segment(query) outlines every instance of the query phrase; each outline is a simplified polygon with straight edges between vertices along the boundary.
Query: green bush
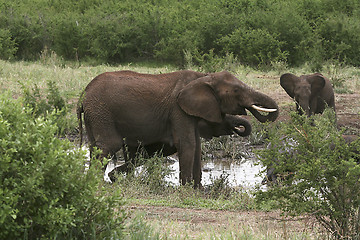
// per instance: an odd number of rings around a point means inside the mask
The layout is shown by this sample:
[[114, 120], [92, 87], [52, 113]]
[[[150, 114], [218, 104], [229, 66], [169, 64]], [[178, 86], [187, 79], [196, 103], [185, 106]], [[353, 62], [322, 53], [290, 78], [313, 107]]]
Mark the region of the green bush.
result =
[[31, 109], [23, 106], [21, 100], [13, 100], [8, 94], [0, 95], [0, 211], [0, 239], [89, 239], [119, 237], [122, 233], [124, 216], [122, 211], [118, 209], [121, 205], [121, 199], [116, 191], [110, 194], [103, 184], [102, 172], [98, 168], [92, 167], [86, 171], [85, 165], [86, 161], [85, 152], [75, 148], [68, 140], [64, 140], [54, 137], [57, 131], [57, 127], [50, 117], [46, 120], [42, 117], [34, 117]]
[[210, 140], [202, 140], [202, 155], [206, 160], [211, 159], [209, 160], [218, 159], [225, 159], [223, 158], [229, 159], [235, 161], [239, 160], [239, 161], [245, 157], [247, 152], [244, 146], [243, 138], [238, 136], [232, 135], [234, 136], [222, 136], [214, 138]]
[[0, 58], [5, 60], [12, 59], [14, 56], [17, 50], [16, 44], [14, 38], [13, 40], [10, 31], [7, 29], [1, 29], [0, 27]]
[[2, 15], [3, 20], [0, 24], [3, 28], [5, 28], [9, 30], [17, 48], [15, 55], [17, 58], [22, 59], [32, 60], [37, 59], [38, 55], [45, 45], [50, 45], [50, 37], [48, 33], [46, 28], [47, 24], [44, 24], [47, 18], [47, 17], [42, 14], [47, 11], [45, 9], [41, 10], [34, 11], [34, 7], [33, 3], [28, 3], [32, 5], [31, 12], [29, 8], [30, 6], [23, 2], [19, 3], [11, 2], [13, 3], [6, 3], [0, 4], [0, 10], [3, 16]]
[[42, 47], [45, 48], [50, 47], [56, 54], [66, 59], [78, 61], [88, 55], [91, 50], [89, 47], [89, 43], [94, 41], [89, 41], [89, 36], [86, 35], [86, 31], [84, 21], [89, 21], [83, 15], [74, 12], [71, 14], [65, 13], [57, 13], [56, 16], [50, 17], [48, 18], [49, 23], [48, 24], [52, 26], [48, 31], [52, 38], [50, 42]]
[[134, 169], [130, 173], [125, 176], [127, 177], [118, 176], [120, 186], [125, 185], [130, 185], [134, 186], [135, 185], [138, 189], [140, 185], [149, 193], [153, 193], [157, 194], [160, 193], [164, 193], [167, 188], [172, 184], [165, 179], [170, 175], [171, 171], [165, 163], [161, 153], [158, 153], [148, 158], [144, 158], [140, 155], [136, 158], [137, 166], [141, 166], [140, 168]]
[[24, 104], [31, 109], [32, 113], [34, 117], [42, 117], [46, 119], [49, 118], [49, 114], [51, 113], [51, 117], [53, 121], [57, 124], [57, 135], [63, 135], [75, 128], [74, 123], [75, 123], [74, 118], [71, 114], [70, 107], [65, 98], [60, 92], [54, 81], [49, 80], [47, 83], [48, 88], [45, 93], [41, 92], [40, 88], [36, 84], [31, 88], [20, 83], [22, 88], [24, 100]]
[[217, 72], [226, 70], [229, 71], [236, 71], [236, 67], [239, 65], [236, 58], [233, 53], [228, 53], [223, 57], [219, 56], [214, 53], [214, 49], [210, 49], [209, 53], [205, 53], [203, 54], [199, 52], [200, 51], [196, 49], [192, 52], [188, 51], [184, 51], [185, 62], [185, 66], [190, 69], [196, 67], [201, 71], [206, 73], [213, 72]]
[[320, 36], [324, 39], [322, 42], [323, 48], [327, 49], [327, 54], [326, 59], [337, 59], [348, 64], [357, 65], [360, 63], [360, 50], [353, 46], [358, 46], [360, 43], [360, 21], [358, 17], [357, 18], [343, 14], [339, 13], [329, 14], [329, 16], [321, 24], [317, 29]]
[[265, 166], [275, 166], [276, 171], [284, 177], [279, 180], [277, 185], [271, 186], [265, 191], [259, 191], [256, 196], [259, 201], [272, 201], [278, 207], [291, 214], [308, 214], [314, 216], [322, 226], [326, 228], [331, 235], [338, 239], [359, 239], [360, 227], [360, 166], [359, 161], [360, 139], [348, 145], [342, 136], [342, 132], [337, 130], [333, 121], [335, 113], [328, 109], [324, 114], [309, 118], [293, 113], [290, 123], [283, 123], [275, 130], [269, 132], [270, 146], [259, 153], [261, 160]]
[[274, 35], [265, 29], [246, 29], [238, 28], [233, 33], [226, 37], [222, 40], [224, 45], [228, 46], [228, 51], [233, 53], [238, 56], [241, 63], [253, 65], [270, 65], [272, 61], [281, 61], [286, 60], [287, 53], [282, 51], [281, 48], [284, 43], [278, 40], [278, 36]]
[[38, 0], [34, 1], [10, 1], [0, 0], [0, 29], [7, 29], [0, 36], [12, 50], [5, 55], [14, 55], [19, 59], [37, 59], [42, 51], [47, 48], [66, 60], [81, 61], [94, 58], [100, 63], [113, 63], [134, 61], [145, 58], [160, 61], [169, 61], [183, 67], [185, 62], [184, 51], [193, 51], [197, 49], [202, 53], [213, 51], [216, 56], [223, 57], [230, 53], [242, 63], [256, 66], [281, 61], [293, 66], [310, 62], [315, 65], [314, 69], [319, 69], [323, 60], [336, 59], [356, 66], [360, 65], [360, 55], [358, 51], [360, 5], [358, 1], [324, 0], [315, 1], [303, 0], [264, 1], [260, 0], [231, 0], [177, 1], [163, 0], [154, 2], [146, 0], [106, 1], [101, 3], [97, 0], [89, 1], [85, 3], [73, 0], [55, 1]]

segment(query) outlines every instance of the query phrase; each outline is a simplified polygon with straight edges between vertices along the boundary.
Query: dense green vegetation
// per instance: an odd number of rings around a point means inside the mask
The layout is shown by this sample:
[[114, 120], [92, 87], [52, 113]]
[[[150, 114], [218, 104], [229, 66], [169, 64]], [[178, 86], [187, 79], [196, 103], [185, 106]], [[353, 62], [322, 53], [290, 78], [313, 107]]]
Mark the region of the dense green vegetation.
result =
[[[68, 141], [54, 137], [58, 131], [57, 123], [58, 115], [54, 112], [48, 112], [47, 117], [34, 115], [34, 110], [20, 99], [14, 100], [7, 94], [0, 94], [0, 101], [0, 203], [0, 239], [90, 239], [120, 237], [123, 229], [124, 214], [121, 210], [113, 211], [123, 204], [118, 190], [109, 195], [103, 181], [100, 166], [86, 170], [85, 165], [87, 159], [83, 150], [74, 148], [73, 144]], [[92, 164], [96, 166], [98, 162], [94, 160]]]
[[256, 193], [259, 200], [267, 202], [271, 200], [274, 205], [286, 212], [293, 214], [310, 214], [336, 239], [360, 239], [360, 190], [359, 186], [360, 168], [359, 162], [360, 138], [347, 144], [342, 136], [342, 132], [337, 129], [334, 123], [334, 112], [328, 108], [323, 116], [319, 115], [309, 118], [293, 113], [291, 121], [281, 123], [270, 131], [268, 141], [272, 144], [261, 150], [260, 155], [264, 166], [274, 167], [279, 176], [276, 183], [265, 191], [260, 191]]
[[5, 59], [37, 59], [41, 53], [49, 54], [53, 51], [66, 60], [87, 61], [96, 59], [97, 63], [114, 63], [135, 61], [141, 59], [172, 62], [180, 66], [185, 66], [190, 56], [212, 54], [221, 57], [231, 54], [242, 64], [257, 66], [263, 65], [270, 66], [278, 62], [283, 62], [291, 66], [296, 66], [308, 62], [314, 63], [314, 70], [320, 69], [324, 60], [335, 59], [350, 65], [360, 66], [360, 4], [358, 0], [280, 0], [212, 0], [196, 1], [186, 0], [178, 1], [164, 0], [152, 1], [140, 0], [106, 1], [95, 0], [87, 1], [63, 0], [8, 1], [0, 0], [0, 58]]

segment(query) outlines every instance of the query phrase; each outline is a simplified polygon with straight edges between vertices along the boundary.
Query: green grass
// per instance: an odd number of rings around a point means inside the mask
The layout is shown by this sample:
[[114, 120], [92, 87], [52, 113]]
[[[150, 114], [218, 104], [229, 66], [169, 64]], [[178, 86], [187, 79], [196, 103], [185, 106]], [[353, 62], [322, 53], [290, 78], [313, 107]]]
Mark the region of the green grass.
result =
[[26, 62], [22, 61], [18, 62], [11, 62], [0, 60], [0, 87], [1, 91], [10, 90], [14, 96], [20, 96], [21, 90], [20, 83], [31, 86], [35, 84], [41, 89], [45, 89], [47, 81], [50, 80], [54, 81], [62, 92], [72, 98], [77, 98], [81, 92], [92, 79], [103, 72], [112, 71], [116, 71], [128, 69], [144, 73], [163, 73], [177, 70], [170, 66], [156, 67], [152, 68], [141, 66], [132, 66], [132, 64], [127, 65], [111, 66], [104, 65], [94, 66], [73, 66], [76, 64], [70, 63], [64, 66], [52, 65], [44, 64], [40, 62]]
[[[26, 85], [37, 84], [39, 88], [45, 88], [48, 80], [55, 81], [58, 87], [67, 95], [71, 98], [78, 98], [79, 94], [94, 77], [104, 72], [110, 71], [127, 70], [131, 70], [144, 73], [164, 73], [179, 70], [171, 65], [163, 65], [156, 63], [139, 63], [114, 66], [104, 65], [92, 66], [84, 64], [80, 65], [73, 62], [69, 62], [62, 64], [53, 61], [49, 64], [40, 61], [36, 62], [28, 62], [22, 61], [12, 62], [0, 60], [0, 87], [1, 91], [10, 90], [14, 96], [19, 96], [21, 92], [20, 82]], [[233, 72], [238, 78], [250, 86], [265, 93], [280, 93], [284, 91], [279, 85], [279, 79], [280, 75], [286, 72], [291, 72], [298, 75], [309, 73], [311, 72], [310, 67], [306, 65], [300, 68], [294, 69], [288, 69], [284, 67], [267, 71], [262, 71], [239, 65]], [[358, 80], [360, 75], [360, 69], [348, 66], [339, 66], [339, 64], [329, 63], [323, 67], [322, 73], [332, 79], [342, 79], [343, 87], [355, 92], [360, 92], [360, 81]], [[195, 68], [191, 70], [199, 70]]]

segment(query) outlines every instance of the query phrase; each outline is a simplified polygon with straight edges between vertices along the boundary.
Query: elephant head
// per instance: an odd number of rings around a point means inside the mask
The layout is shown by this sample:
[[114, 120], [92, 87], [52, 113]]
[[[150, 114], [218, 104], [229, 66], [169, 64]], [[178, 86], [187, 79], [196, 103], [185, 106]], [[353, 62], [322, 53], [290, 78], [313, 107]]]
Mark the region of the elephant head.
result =
[[331, 84], [329, 80], [319, 73], [308, 75], [303, 75], [298, 77], [293, 74], [289, 73], [284, 73], [280, 78], [280, 84], [290, 97], [294, 99], [296, 103], [298, 113], [302, 115], [304, 111], [307, 116], [309, 116], [315, 113], [322, 113], [327, 105], [335, 109], [334, 98], [334, 93]]
[[[183, 111], [190, 115], [202, 118], [210, 122], [221, 122], [222, 116], [225, 114], [238, 115], [246, 115], [245, 109], [249, 110], [260, 122], [275, 121], [279, 113], [277, 104], [272, 98], [251, 88], [239, 80], [233, 75], [225, 71], [223, 72], [210, 74], [191, 82], [180, 91], [178, 98], [178, 103]], [[259, 112], [265, 112], [269, 114], [264, 115]]]

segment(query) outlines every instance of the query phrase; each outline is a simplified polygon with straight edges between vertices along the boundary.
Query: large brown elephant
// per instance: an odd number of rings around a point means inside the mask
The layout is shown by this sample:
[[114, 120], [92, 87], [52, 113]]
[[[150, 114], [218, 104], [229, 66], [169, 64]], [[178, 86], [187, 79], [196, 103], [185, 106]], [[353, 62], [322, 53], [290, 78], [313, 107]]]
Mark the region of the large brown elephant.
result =
[[[226, 114], [236, 115], [245, 113], [247, 108], [260, 122], [273, 121], [278, 117], [278, 107], [273, 99], [251, 88], [226, 71], [212, 74], [205, 74], [187, 70], [155, 75], [151, 74], [143, 74], [130, 71], [106, 72], [96, 77], [89, 83], [80, 99], [78, 106], [78, 117], [81, 121], [81, 113], [84, 112], [84, 119], [90, 146], [90, 152], [95, 146], [103, 151], [101, 157], [113, 156], [124, 144], [124, 138], [128, 146], [138, 146], [138, 142], [147, 145], [160, 142], [175, 146], [178, 153], [180, 169], [180, 178], [182, 185], [194, 181], [195, 187], [200, 185], [201, 177], [201, 150], [198, 123], [200, 119], [215, 123], [221, 123]], [[270, 112], [266, 115], [262, 115], [259, 111]]]
[[303, 75], [299, 77], [293, 74], [289, 73], [284, 73], [280, 78], [280, 84], [287, 93], [291, 98], [295, 99], [297, 110], [299, 114], [303, 114], [304, 111], [308, 117], [317, 113], [323, 113], [326, 106], [333, 108], [335, 112], [335, 101], [334, 92], [330, 81], [320, 73], [316, 73], [308, 75]]
[[[227, 135], [231, 135], [235, 133], [242, 137], [250, 136], [252, 129], [251, 123], [247, 120], [241, 117], [232, 115], [225, 115], [221, 123], [216, 123], [210, 122], [200, 119], [197, 126], [199, 133], [200, 137], [209, 140], [214, 137], [224, 136]], [[141, 165], [141, 162], [135, 161], [139, 154], [143, 158], [148, 158], [156, 154], [160, 154], [164, 156], [169, 156], [177, 152], [176, 146], [161, 142], [158, 142], [150, 144], [146, 145], [142, 145], [140, 142], [138, 146], [124, 146], [123, 151], [125, 163], [118, 167], [113, 170], [109, 174], [111, 180], [114, 181], [115, 179], [115, 173], [124, 172], [128, 172], [135, 167]]]

